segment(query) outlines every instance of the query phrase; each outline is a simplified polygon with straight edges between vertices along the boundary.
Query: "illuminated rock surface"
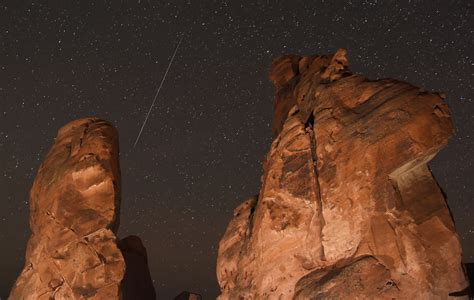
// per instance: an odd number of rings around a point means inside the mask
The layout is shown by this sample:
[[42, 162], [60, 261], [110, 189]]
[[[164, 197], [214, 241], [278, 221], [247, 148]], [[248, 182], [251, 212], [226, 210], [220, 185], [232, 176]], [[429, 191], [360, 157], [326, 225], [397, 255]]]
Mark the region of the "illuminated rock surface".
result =
[[407, 83], [390, 79], [372, 81], [362, 76], [350, 74], [345, 50], [341, 49], [331, 56], [283, 56], [273, 62], [269, 76], [276, 88], [273, 128], [275, 137], [264, 163], [264, 172], [260, 194], [249, 199], [235, 209], [233, 218], [220, 242], [217, 266], [217, 275], [221, 289], [220, 299], [324, 299], [374, 298], [381, 299], [443, 299], [466, 288], [468, 284], [461, 263], [461, 245], [443, 194], [426, 165], [448, 141], [453, 129], [449, 110], [439, 94], [424, 91]]
[[[120, 175], [118, 155], [118, 134], [111, 124], [95, 118], [87, 118], [71, 122], [60, 129], [54, 144], [40, 168], [30, 193], [30, 226], [32, 234], [28, 242], [25, 266], [11, 292], [9, 299], [119, 299], [126, 266], [124, 259], [131, 251], [125, 251], [123, 256], [117, 245], [116, 233], [118, 226], [120, 199]], [[122, 244], [124, 249], [130, 249], [128, 237]], [[127, 266], [127, 271], [132, 270], [132, 266]], [[154, 299], [154, 289], [152, 297], [142, 299]]]

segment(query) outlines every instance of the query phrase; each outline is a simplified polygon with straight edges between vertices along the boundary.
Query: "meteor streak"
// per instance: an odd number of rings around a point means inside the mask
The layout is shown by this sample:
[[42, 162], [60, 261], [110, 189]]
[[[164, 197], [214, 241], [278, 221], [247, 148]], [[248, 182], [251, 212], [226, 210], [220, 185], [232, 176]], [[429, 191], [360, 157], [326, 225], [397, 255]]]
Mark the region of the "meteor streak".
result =
[[175, 49], [169, 64], [167, 68], [155, 95], [155, 96], [144, 121], [137, 137], [133, 147], [134, 147], [134, 149], [138, 142], [150, 114], [158, 96], [161, 89], [168, 73], [172, 64], [179, 47], [183, 38], [183, 35], [182, 35]]

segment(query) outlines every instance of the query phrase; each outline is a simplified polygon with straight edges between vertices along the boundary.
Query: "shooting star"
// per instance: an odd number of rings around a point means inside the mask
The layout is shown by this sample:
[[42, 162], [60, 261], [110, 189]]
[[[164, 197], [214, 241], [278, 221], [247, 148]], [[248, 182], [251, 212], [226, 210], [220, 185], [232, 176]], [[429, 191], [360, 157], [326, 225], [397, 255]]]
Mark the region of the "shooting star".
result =
[[158, 96], [161, 89], [168, 73], [170, 69], [176, 54], [183, 38], [183, 35], [182, 35], [175, 49], [169, 64], [167, 68], [155, 95], [155, 96], [146, 116], [135, 142], [133, 148], [134, 146], [134, 149], [137, 144], [151, 112]]

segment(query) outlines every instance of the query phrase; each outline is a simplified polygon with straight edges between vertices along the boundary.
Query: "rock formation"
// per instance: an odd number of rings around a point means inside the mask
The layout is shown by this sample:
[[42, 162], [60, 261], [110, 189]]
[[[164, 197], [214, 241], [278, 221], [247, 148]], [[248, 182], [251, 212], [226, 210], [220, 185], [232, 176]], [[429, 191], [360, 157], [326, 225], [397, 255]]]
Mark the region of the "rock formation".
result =
[[282, 56], [273, 62], [269, 76], [277, 90], [274, 105], [274, 118], [272, 127], [275, 137], [264, 163], [264, 172], [260, 194], [249, 199], [235, 209], [233, 218], [219, 244], [217, 275], [221, 290], [220, 299], [442, 299], [466, 288], [468, 284], [462, 267], [460, 242], [442, 192], [426, 165], [448, 141], [453, 129], [449, 111], [440, 94], [427, 92], [404, 82], [388, 79], [373, 81], [350, 72], [345, 50], [341, 49], [331, 56]]
[[174, 298], [174, 300], [200, 300], [202, 299], [201, 295], [193, 293], [186, 291], [184, 291]]
[[135, 236], [129, 236], [119, 241], [118, 244], [124, 258], [127, 268], [126, 273], [121, 285], [122, 299], [128, 299], [132, 300], [137, 299], [156, 299], [156, 296], [149, 270], [148, 265], [147, 252], [139, 237]]
[[[121, 299], [121, 286], [126, 270], [133, 269], [126, 266], [124, 259], [128, 254], [126, 249], [124, 256], [117, 245], [116, 233], [119, 223], [120, 193], [120, 175], [118, 155], [118, 134], [111, 124], [95, 118], [87, 118], [72, 122], [60, 129], [54, 144], [40, 168], [30, 193], [30, 226], [32, 234], [28, 242], [25, 266], [11, 291], [9, 299]], [[128, 240], [121, 244], [128, 244]]]

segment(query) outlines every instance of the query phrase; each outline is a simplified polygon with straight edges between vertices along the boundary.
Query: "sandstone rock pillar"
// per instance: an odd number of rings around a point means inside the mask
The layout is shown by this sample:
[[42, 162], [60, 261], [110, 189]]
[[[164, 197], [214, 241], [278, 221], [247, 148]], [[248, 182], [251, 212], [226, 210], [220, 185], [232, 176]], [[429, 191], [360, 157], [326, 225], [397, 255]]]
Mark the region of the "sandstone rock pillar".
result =
[[[60, 129], [53, 145], [40, 167], [30, 193], [30, 227], [32, 233], [27, 246], [26, 263], [11, 292], [9, 299], [35, 299], [134, 299], [126, 295], [145, 295], [144, 299], [154, 299], [155, 296], [146, 261], [146, 252], [138, 237], [123, 239], [122, 245], [124, 256], [118, 246], [116, 233], [119, 223], [120, 193], [120, 180], [118, 134], [115, 128], [108, 122], [95, 118], [86, 118], [71, 122]], [[140, 291], [134, 290], [133, 277], [141, 273], [146, 280], [140, 286]], [[141, 258], [136, 258], [136, 248], [132, 245], [139, 245]], [[122, 295], [121, 284], [125, 284], [126, 296]], [[127, 268], [127, 281], [123, 280]], [[140, 261], [135, 266], [134, 261]]]

